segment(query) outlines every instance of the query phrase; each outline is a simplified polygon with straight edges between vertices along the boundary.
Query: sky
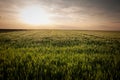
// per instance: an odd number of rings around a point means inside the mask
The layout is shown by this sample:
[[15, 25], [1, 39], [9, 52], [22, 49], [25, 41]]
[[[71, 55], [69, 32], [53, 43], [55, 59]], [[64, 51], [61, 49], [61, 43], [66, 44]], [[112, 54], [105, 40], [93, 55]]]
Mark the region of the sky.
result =
[[[89, 30], [120, 30], [120, 0], [0, 0], [0, 29], [72, 29]], [[27, 20], [30, 20], [31, 18], [32, 17], [36, 16], [36, 14], [41, 22], [36, 24], [29, 24], [33, 22], [29, 22], [28, 24], [25, 20], [27, 15]], [[40, 9], [42, 11], [38, 12], [30, 11], [28, 9], [34, 8], [32, 7], [36, 7]], [[21, 14], [23, 13], [27, 13], [25, 15]], [[33, 18], [32, 19], [32, 21], [36, 21]], [[44, 22], [44, 24], [42, 24], [42, 19]], [[49, 23], [46, 22], [48, 22], [47, 19], [49, 19]], [[28, 16], [28, 15], [31, 15], [32, 13], [32, 16]], [[43, 13], [44, 11], [45, 13], [45, 14]], [[37, 21], [36, 17], [35, 18]]]

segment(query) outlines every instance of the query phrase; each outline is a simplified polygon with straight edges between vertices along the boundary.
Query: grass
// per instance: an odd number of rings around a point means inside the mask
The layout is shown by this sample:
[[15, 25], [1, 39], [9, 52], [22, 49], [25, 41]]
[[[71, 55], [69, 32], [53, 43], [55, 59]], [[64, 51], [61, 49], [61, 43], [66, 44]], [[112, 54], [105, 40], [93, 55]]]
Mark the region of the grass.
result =
[[89, 31], [69, 30], [25, 30], [19, 31], [1, 31], [0, 34], [0, 79], [3, 80], [119, 80], [120, 78], [120, 48], [120, 32], [104, 31]]

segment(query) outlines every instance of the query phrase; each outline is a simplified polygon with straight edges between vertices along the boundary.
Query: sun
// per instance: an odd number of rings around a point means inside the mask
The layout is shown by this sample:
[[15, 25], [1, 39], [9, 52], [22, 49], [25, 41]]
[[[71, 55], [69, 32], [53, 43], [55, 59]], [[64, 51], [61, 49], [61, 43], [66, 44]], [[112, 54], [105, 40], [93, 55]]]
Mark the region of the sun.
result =
[[20, 13], [20, 15], [22, 22], [29, 24], [37, 25], [44, 24], [49, 24], [50, 22], [50, 18], [49, 20], [50, 14], [43, 9], [37, 6], [31, 6], [33, 7], [28, 7], [23, 9]]

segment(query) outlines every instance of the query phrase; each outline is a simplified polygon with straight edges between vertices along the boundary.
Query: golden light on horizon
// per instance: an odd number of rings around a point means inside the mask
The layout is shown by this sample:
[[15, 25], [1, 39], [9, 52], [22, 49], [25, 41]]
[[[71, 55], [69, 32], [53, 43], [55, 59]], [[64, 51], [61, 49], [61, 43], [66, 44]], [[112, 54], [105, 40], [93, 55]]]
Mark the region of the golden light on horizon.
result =
[[37, 6], [30, 6], [32, 7], [23, 8], [25, 9], [21, 10], [20, 15], [21, 21], [24, 23], [32, 25], [42, 25], [40, 24], [44, 25], [45, 23], [45, 25], [47, 24], [51, 24], [50, 15], [50, 14], [43, 9]]

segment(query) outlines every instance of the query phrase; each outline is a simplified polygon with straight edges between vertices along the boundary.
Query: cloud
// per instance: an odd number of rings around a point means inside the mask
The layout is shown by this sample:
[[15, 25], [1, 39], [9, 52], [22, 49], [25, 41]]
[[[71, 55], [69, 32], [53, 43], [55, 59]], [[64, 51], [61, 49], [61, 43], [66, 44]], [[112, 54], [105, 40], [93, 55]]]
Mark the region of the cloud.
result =
[[120, 20], [120, 0], [50, 0], [52, 1], [46, 0], [38, 0], [38, 1], [41, 5], [48, 6], [48, 10], [51, 10], [53, 13], [60, 14], [59, 18], [62, 14], [65, 18], [67, 17], [63, 15], [71, 15], [75, 17], [73, 18], [81, 18], [82, 15], [85, 19], [91, 17], [93, 20], [94, 18], [97, 19], [95, 18], [99, 19], [99, 18], [103, 20], [107, 20], [106, 21], [108, 20], [109, 22], [113, 21]]
[[[104, 24], [105, 22], [105, 26], [108, 25], [106, 26], [111, 25], [107, 23], [116, 24], [118, 24], [120, 21], [120, 0], [0, 0], [0, 15], [3, 16], [8, 15], [13, 16], [18, 14], [18, 10], [24, 8], [25, 6], [34, 5], [39, 5], [43, 7], [47, 10], [52, 14], [53, 14], [51, 19], [53, 19], [57, 23], [61, 23], [63, 25], [62, 23], [66, 23], [66, 22], [70, 23], [74, 23], [76, 22], [78, 24], [85, 23], [89, 25], [88, 21], [89, 22], [91, 22], [91, 24]], [[103, 28], [102, 26], [101, 28]], [[118, 28], [117, 26], [116, 28]]]
[[65, 14], [71, 13], [80, 15], [78, 14], [88, 14], [92, 16], [101, 15], [105, 15], [109, 17], [116, 17], [117, 15], [117, 18], [120, 13], [120, 0], [0, 0], [0, 9], [5, 9], [7, 8], [8, 10], [12, 10], [10, 9], [15, 10], [17, 8], [22, 8], [24, 6], [32, 4], [35, 4], [44, 6], [48, 8], [48, 10], [51, 10], [51, 8], [53, 12], [62, 14], [63, 13], [67, 13]]
[[120, 25], [120, 21], [114, 21], [111, 23], [119, 23]]

